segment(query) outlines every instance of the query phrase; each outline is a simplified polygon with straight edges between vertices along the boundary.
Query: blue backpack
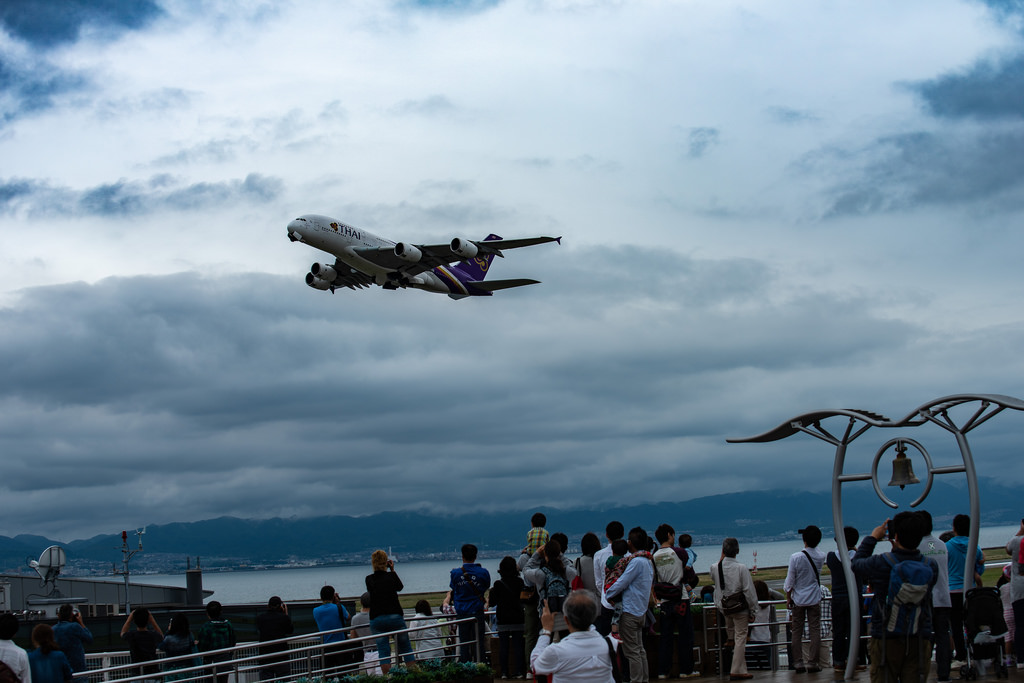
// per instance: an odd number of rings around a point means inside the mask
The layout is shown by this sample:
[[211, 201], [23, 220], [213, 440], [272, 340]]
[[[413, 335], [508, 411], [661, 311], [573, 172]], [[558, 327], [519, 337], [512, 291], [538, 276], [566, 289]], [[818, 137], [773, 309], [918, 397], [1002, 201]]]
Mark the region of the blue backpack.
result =
[[923, 613], [928, 604], [934, 573], [933, 563], [922, 560], [906, 560], [898, 562], [891, 552], [884, 555], [891, 568], [887, 595], [883, 615], [886, 635], [905, 636], [918, 636]]
[[545, 577], [543, 595], [544, 598], [565, 598], [571, 590], [567, 578], [563, 575], [556, 574], [546, 567], [542, 567]]

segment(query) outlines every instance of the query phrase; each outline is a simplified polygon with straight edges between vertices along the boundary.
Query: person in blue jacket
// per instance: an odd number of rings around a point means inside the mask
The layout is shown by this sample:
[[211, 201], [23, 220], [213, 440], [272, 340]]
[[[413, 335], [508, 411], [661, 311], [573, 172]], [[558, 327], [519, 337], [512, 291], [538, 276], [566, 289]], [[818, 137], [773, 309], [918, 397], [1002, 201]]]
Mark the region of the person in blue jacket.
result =
[[[956, 535], [946, 542], [948, 562], [949, 585], [951, 605], [949, 621], [954, 643], [954, 666], [961, 665], [966, 662], [967, 655], [963, 624], [964, 573], [966, 561], [970, 527], [970, 517], [965, 514], [957, 514], [953, 520], [953, 530]], [[976, 551], [974, 571], [974, 586], [981, 586], [981, 575], [984, 571], [984, 559], [982, 551], [979, 547]]]
[[926, 563], [931, 569], [928, 591], [923, 600], [919, 625], [916, 634], [911, 636], [887, 637], [885, 613], [893, 564], [885, 553], [873, 555], [876, 544], [887, 536], [888, 519], [863, 539], [850, 563], [858, 579], [869, 584], [874, 595], [871, 608], [869, 654], [870, 664], [869, 675], [871, 683], [918, 683], [929, 678], [932, 642], [932, 606], [931, 591], [938, 577], [938, 567], [934, 560], [924, 557], [918, 549], [925, 532], [926, 525], [918, 512], [904, 511], [893, 517], [893, 525], [891, 559], [897, 564], [904, 561], [914, 561]]
[[491, 584], [489, 571], [476, 562], [478, 548], [472, 544], [464, 544], [461, 550], [463, 564], [451, 570], [450, 584], [452, 600], [458, 618], [473, 616], [475, 621], [458, 624], [458, 636], [460, 643], [459, 659], [464, 662], [473, 661], [475, 652], [477, 661], [483, 661], [484, 652], [476, 652], [478, 644], [485, 644], [484, 634], [485, 624], [484, 612], [485, 594]]

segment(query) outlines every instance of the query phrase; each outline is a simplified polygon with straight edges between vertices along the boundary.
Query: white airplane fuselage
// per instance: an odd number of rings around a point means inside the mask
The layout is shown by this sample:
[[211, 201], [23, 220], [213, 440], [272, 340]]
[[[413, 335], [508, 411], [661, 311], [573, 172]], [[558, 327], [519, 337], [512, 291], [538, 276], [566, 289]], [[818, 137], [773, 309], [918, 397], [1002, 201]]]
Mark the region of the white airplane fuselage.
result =
[[[287, 225], [288, 234], [297, 240], [333, 255], [356, 272], [361, 272], [371, 276], [378, 285], [386, 285], [393, 271], [363, 258], [353, 250], [358, 247], [382, 248], [395, 248], [396, 242], [385, 239], [363, 229], [353, 227], [335, 219], [323, 215], [308, 214], [292, 221]], [[427, 271], [413, 276], [404, 285], [439, 293], [449, 293], [453, 291], [432, 271]]]

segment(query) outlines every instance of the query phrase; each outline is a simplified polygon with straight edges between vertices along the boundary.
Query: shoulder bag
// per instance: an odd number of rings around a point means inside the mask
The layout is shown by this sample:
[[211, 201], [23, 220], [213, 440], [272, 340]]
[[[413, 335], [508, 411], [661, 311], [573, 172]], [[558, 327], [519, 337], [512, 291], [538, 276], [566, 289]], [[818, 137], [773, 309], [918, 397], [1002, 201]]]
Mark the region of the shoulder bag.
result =
[[720, 610], [727, 615], [737, 614], [742, 612], [749, 611], [749, 606], [745, 595], [742, 590], [730, 594], [726, 594], [724, 575], [721, 561], [719, 563], [718, 570], [720, 581], [720, 589], [722, 593], [721, 604]]

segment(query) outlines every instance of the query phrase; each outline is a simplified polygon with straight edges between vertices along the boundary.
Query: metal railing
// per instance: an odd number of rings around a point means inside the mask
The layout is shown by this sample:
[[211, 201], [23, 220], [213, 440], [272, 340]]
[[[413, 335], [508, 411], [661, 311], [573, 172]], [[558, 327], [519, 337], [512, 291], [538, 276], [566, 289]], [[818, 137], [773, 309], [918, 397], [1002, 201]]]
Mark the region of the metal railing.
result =
[[[374, 634], [332, 643], [322, 643], [322, 636], [351, 631], [351, 627], [290, 637], [271, 641], [241, 643], [233, 647], [172, 657], [162, 656], [149, 662], [131, 662], [127, 651], [86, 654], [87, 671], [75, 674], [74, 679], [83, 682], [117, 681], [127, 683], [139, 681], [189, 682], [218, 683], [247, 683], [293, 680], [298, 677], [333, 677], [363, 671], [369, 672], [381, 662], [376, 657], [376, 640], [384, 636], [393, 639], [399, 634], [408, 634], [412, 643], [421, 643], [427, 640], [422, 634], [431, 629], [439, 629], [441, 645], [416, 649], [412, 653], [417, 659], [456, 658], [462, 642], [458, 640], [458, 624], [476, 622], [475, 617], [454, 618], [445, 614], [432, 623], [422, 623], [424, 618], [408, 617], [406, 622], [414, 622], [408, 628], [383, 634]], [[476, 642], [478, 662], [486, 651], [486, 642]], [[353, 661], [337, 665], [330, 664], [335, 658], [345, 660], [344, 653], [351, 653]], [[402, 657], [392, 642], [390, 662], [398, 662]], [[267, 648], [282, 646], [284, 650], [268, 652]]]
[[[768, 621], [751, 622], [748, 628], [767, 627], [771, 636], [769, 642], [752, 642], [748, 639], [746, 646], [748, 667], [754, 660], [765, 659], [757, 656], [751, 657], [751, 653], [762, 651], [767, 653], [767, 664], [772, 672], [779, 671], [781, 655], [791, 649], [792, 643], [791, 635], [792, 623], [786, 600], [759, 601], [759, 607], [771, 607]], [[725, 656], [732, 648], [725, 647], [726, 637], [725, 619], [714, 604], [696, 601], [692, 604], [701, 606], [701, 615], [703, 630], [703, 649], [716, 657], [717, 671], [720, 676], [724, 676], [728, 669], [725, 665]], [[830, 647], [832, 639], [831, 597], [822, 597], [822, 616], [820, 624], [822, 648]], [[867, 641], [868, 635], [862, 635], [860, 640]], [[819, 652], [819, 660], [824, 659]], [[790, 663], [787, 656], [786, 667]], [[802, 642], [807, 642], [806, 636]], [[824, 650], [825, 654], [831, 650]]]

